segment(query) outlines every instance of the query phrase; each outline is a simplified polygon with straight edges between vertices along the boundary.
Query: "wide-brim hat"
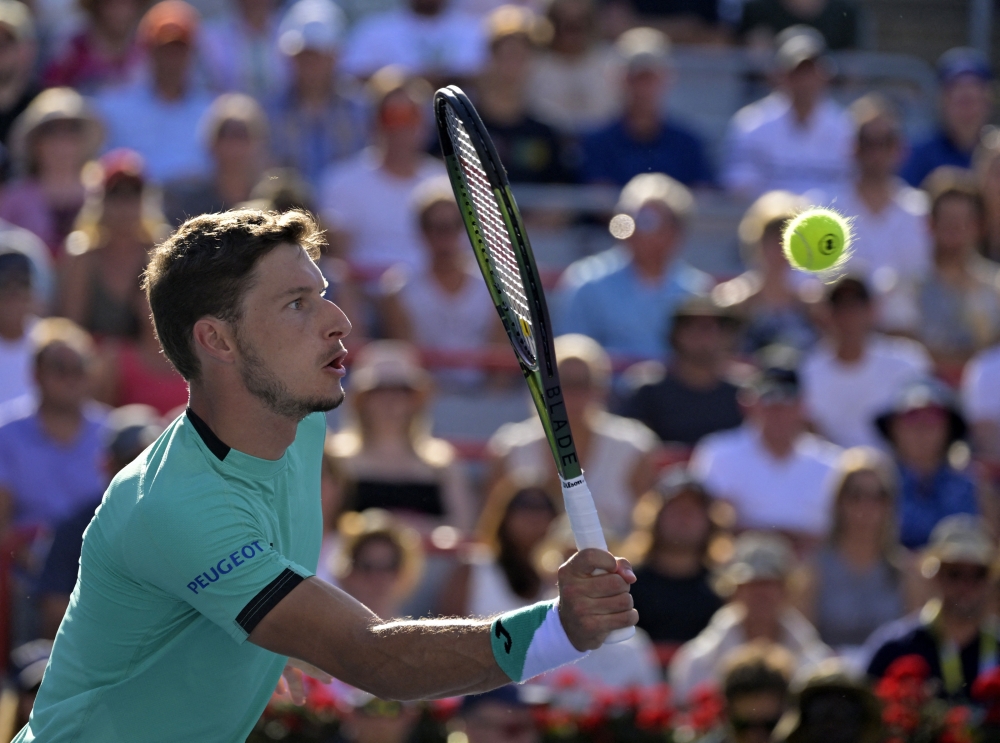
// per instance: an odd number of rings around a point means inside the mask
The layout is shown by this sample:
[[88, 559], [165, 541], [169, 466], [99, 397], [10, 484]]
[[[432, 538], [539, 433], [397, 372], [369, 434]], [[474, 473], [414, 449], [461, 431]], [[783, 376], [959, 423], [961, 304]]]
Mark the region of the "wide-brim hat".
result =
[[984, 521], [980, 517], [967, 514], [954, 514], [941, 520], [933, 529], [928, 544], [922, 554], [921, 569], [925, 576], [932, 577], [937, 571], [941, 564], [970, 564], [991, 567], [994, 563], [996, 556], [996, 547]]
[[939, 408], [945, 410], [949, 418], [949, 442], [953, 443], [964, 438], [967, 432], [967, 424], [959, 409], [955, 395], [950, 389], [938, 380], [928, 378], [915, 380], [904, 386], [899, 392], [891, 407], [876, 417], [874, 423], [885, 440], [890, 440], [890, 425], [893, 418], [913, 411], [928, 408]]
[[363, 393], [378, 389], [408, 389], [419, 392], [426, 392], [430, 385], [430, 374], [422, 367], [416, 347], [402, 341], [384, 340], [371, 342], [359, 352], [355, 363], [348, 376], [348, 384], [352, 393]]
[[84, 97], [70, 87], [57, 87], [47, 89], [38, 94], [14, 122], [11, 133], [10, 148], [16, 169], [21, 173], [26, 172], [30, 158], [30, 143], [35, 134], [45, 125], [55, 122], [79, 122], [82, 128], [84, 140], [84, 159], [90, 159], [98, 150], [104, 137], [104, 128], [99, 117]]

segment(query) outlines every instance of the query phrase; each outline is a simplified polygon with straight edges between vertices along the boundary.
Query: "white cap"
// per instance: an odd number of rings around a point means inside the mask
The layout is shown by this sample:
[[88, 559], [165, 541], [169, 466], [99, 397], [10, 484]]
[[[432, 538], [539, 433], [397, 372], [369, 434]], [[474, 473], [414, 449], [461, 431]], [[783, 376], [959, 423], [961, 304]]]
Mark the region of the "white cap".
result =
[[303, 51], [334, 52], [339, 48], [343, 37], [346, 23], [343, 11], [331, 0], [298, 0], [285, 14], [279, 26], [278, 43], [280, 50], [288, 56], [294, 56]]

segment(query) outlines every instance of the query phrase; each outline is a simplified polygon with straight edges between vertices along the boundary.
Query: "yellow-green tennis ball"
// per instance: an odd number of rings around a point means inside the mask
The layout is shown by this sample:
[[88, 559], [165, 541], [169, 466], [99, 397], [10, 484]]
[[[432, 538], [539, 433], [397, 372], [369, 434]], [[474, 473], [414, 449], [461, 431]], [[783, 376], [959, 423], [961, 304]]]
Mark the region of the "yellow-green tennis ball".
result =
[[851, 241], [851, 230], [849, 222], [842, 216], [833, 210], [818, 207], [806, 210], [795, 217], [788, 223], [783, 234], [783, 247], [786, 257], [793, 266], [807, 271], [816, 272], [828, 270], [836, 265], [845, 257]]

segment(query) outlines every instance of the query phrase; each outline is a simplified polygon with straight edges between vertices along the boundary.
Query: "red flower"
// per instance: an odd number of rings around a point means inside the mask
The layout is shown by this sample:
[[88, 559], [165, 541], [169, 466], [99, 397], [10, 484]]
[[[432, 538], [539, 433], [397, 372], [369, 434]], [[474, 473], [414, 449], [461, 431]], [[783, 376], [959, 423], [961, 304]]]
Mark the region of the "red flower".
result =
[[689, 711], [689, 723], [697, 731], [707, 731], [716, 726], [721, 719], [724, 708], [724, 702], [716, 689], [712, 685], [705, 684], [697, 686], [691, 695], [691, 707]]
[[885, 672], [884, 677], [895, 679], [902, 681], [907, 680], [922, 682], [926, 680], [930, 677], [930, 666], [924, 658], [915, 654], [911, 654], [899, 658], [892, 662]]
[[897, 729], [905, 733], [912, 733], [919, 726], [920, 718], [919, 710], [903, 705], [894, 703], [886, 706], [883, 711], [883, 720], [888, 727]]

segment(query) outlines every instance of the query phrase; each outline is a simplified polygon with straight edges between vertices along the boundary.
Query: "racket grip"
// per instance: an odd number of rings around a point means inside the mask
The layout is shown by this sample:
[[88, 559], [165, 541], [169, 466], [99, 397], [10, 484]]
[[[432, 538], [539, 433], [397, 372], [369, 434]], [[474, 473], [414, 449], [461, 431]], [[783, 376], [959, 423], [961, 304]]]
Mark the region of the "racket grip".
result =
[[[578, 550], [591, 548], [607, 551], [608, 547], [592, 495], [582, 474], [577, 478], [566, 480], [560, 478], [566, 511]], [[635, 633], [635, 627], [627, 627], [611, 632], [605, 640], [605, 644], [614, 644], [631, 638]], [[604, 573], [598, 570], [596, 574]]]

